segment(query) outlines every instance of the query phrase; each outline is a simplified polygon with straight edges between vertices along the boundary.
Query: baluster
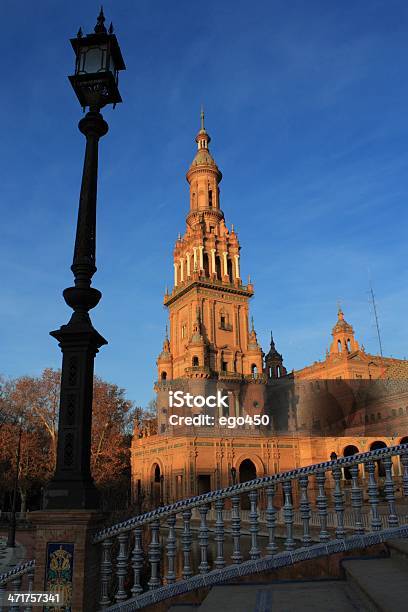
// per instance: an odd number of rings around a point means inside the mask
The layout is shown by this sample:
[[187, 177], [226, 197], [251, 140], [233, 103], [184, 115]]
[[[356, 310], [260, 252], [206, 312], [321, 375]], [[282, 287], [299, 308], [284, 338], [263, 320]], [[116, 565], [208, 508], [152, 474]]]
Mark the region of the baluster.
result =
[[250, 524], [251, 542], [251, 548], [249, 552], [251, 559], [260, 559], [260, 550], [258, 547], [258, 543], [257, 541], [259, 529], [258, 518], [257, 506], [258, 494], [257, 490], [253, 490], [249, 492], [250, 507], [249, 520]]
[[371, 527], [372, 531], [377, 531], [381, 530], [382, 524], [378, 511], [379, 498], [378, 487], [375, 476], [375, 464], [372, 460], [366, 465], [369, 476], [368, 489], [368, 494], [371, 511]]
[[4, 612], [2, 611], [6, 609], [3, 608], [3, 602], [5, 605], [5, 594], [7, 587], [7, 585], [3, 584], [5, 585], [0, 584], [0, 612]]
[[[14, 592], [18, 592], [21, 590], [22, 578], [21, 576], [18, 576], [11, 580], [11, 586], [10, 591]], [[16, 604], [12, 604], [9, 608], [9, 610], [20, 610], [20, 604], [18, 603], [14, 603]]]
[[[28, 571], [27, 576], [27, 587], [26, 592], [30, 593], [33, 592], [34, 574], [34, 570], [33, 568]], [[32, 606], [28, 604], [25, 608], [23, 612], [32, 612]]]
[[401, 463], [403, 467], [403, 474], [402, 478], [403, 494], [404, 496], [408, 496], [408, 452], [405, 451], [401, 454], [400, 459]]
[[389, 508], [388, 523], [389, 527], [393, 527], [398, 526], [399, 522], [397, 514], [396, 515], [395, 501], [394, 484], [392, 474], [392, 460], [390, 456], [388, 456], [383, 459], [386, 474], [384, 483], [385, 495]]
[[224, 500], [222, 499], [217, 499], [215, 502], [216, 515], [215, 532], [215, 536], [217, 555], [214, 564], [217, 569], [225, 567], [224, 552], [224, 522], [223, 518]]
[[193, 574], [190, 562], [190, 556], [192, 539], [191, 532], [190, 524], [191, 514], [191, 510], [185, 510], [182, 514], [183, 518], [184, 526], [182, 538], [184, 561], [183, 573], [182, 574], [185, 579], [189, 578]]
[[177, 515], [175, 514], [168, 517], [167, 524], [169, 529], [166, 548], [167, 548], [168, 570], [167, 568], [166, 580], [167, 584], [171, 584], [175, 582], [176, 576], [175, 569], [176, 547], [176, 542], [175, 527]]
[[243, 558], [240, 548], [240, 543], [241, 531], [240, 527], [241, 523], [240, 514], [240, 497], [241, 496], [237, 495], [231, 498], [232, 505], [231, 520], [232, 529], [233, 547], [233, 553], [231, 558], [234, 564], [242, 563]]
[[137, 597], [141, 593], [143, 592], [143, 588], [141, 585], [141, 575], [143, 566], [144, 558], [144, 553], [142, 545], [142, 527], [137, 527], [133, 530], [134, 532], [134, 547], [132, 553], [132, 566], [134, 574], [133, 585], [131, 591], [133, 597]]
[[293, 513], [292, 492], [292, 488], [291, 481], [289, 480], [283, 483], [284, 498], [285, 498], [283, 510], [284, 520], [285, 525], [286, 529], [286, 533], [285, 548], [288, 550], [293, 550], [295, 547], [295, 543], [293, 537], [293, 524], [294, 520]]
[[320, 542], [325, 542], [330, 539], [330, 535], [327, 529], [327, 514], [328, 516], [327, 508], [328, 506], [327, 501], [327, 497], [325, 491], [325, 483], [326, 477], [324, 471], [318, 471], [316, 475], [316, 479], [318, 486], [318, 494], [316, 499], [316, 503], [320, 520], [320, 524], [321, 528], [320, 530], [319, 537]]
[[358, 534], [364, 534], [364, 528], [362, 522], [362, 492], [358, 482], [359, 474], [359, 468], [358, 464], [353, 464], [355, 465], [350, 466], [350, 472], [352, 479], [351, 500], [351, 504], [354, 512], [355, 524], [355, 532]]
[[337, 520], [337, 524], [335, 532], [336, 538], [341, 539], [345, 539], [344, 516], [344, 494], [342, 488], [342, 483], [343, 477], [342, 468], [339, 466], [334, 466], [332, 469], [332, 473], [335, 484], [335, 489], [333, 493], [334, 503], [336, 514]]
[[115, 601], [123, 601], [127, 599], [127, 594], [124, 586], [127, 573], [128, 545], [128, 533], [120, 533], [118, 537], [119, 545], [119, 549], [117, 557], [116, 572], [117, 577], [118, 581], [118, 589], [115, 596]]
[[208, 547], [208, 532], [207, 521], [206, 516], [210, 506], [206, 504], [199, 507], [199, 511], [201, 519], [199, 533], [199, 543], [201, 554], [201, 561], [198, 569], [201, 574], [207, 573], [209, 570], [209, 565], [207, 557]]
[[148, 560], [151, 566], [151, 571], [150, 578], [148, 582], [149, 590], [151, 590], [160, 587], [159, 563], [160, 565], [160, 546], [159, 535], [160, 523], [159, 519], [155, 519], [150, 525], [151, 537], [151, 541], [148, 548]]
[[101, 575], [101, 598], [99, 604], [101, 608], [105, 608], [109, 606], [111, 602], [109, 592], [112, 574], [111, 550], [112, 544], [112, 540], [108, 538], [102, 541], [101, 546], [102, 546], [101, 567], [100, 573]]
[[266, 523], [268, 531], [268, 543], [266, 547], [267, 553], [270, 555], [272, 555], [277, 551], [278, 547], [275, 541], [276, 515], [276, 510], [273, 504], [273, 500], [275, 492], [275, 484], [271, 483], [265, 488], [267, 500], [266, 519]]
[[303, 524], [303, 530], [302, 543], [306, 546], [310, 545], [312, 541], [310, 534], [310, 528], [309, 524], [311, 513], [310, 508], [310, 504], [308, 498], [308, 475], [301, 475], [298, 480], [301, 492], [300, 501], [300, 514]]

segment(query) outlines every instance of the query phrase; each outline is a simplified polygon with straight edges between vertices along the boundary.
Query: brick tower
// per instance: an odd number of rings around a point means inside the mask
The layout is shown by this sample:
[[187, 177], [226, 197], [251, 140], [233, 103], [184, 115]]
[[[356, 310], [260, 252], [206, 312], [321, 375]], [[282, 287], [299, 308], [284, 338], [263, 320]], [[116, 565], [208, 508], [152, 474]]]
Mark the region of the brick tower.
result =
[[253, 284], [243, 285], [240, 273], [240, 247], [238, 237], [232, 226], [228, 230], [220, 204], [220, 194], [219, 185], [222, 175], [209, 150], [210, 137], [204, 126], [204, 112], [201, 116], [201, 127], [196, 137], [198, 150], [186, 176], [190, 190], [190, 205], [186, 220], [186, 232], [177, 239], [174, 250], [174, 285], [171, 293], [164, 296], [164, 304], [169, 309], [170, 333], [157, 362], [159, 381], [183, 378], [228, 378], [241, 379], [263, 371], [263, 353], [257, 341], [254, 329], [250, 330], [248, 318], [248, 302], [253, 293]]

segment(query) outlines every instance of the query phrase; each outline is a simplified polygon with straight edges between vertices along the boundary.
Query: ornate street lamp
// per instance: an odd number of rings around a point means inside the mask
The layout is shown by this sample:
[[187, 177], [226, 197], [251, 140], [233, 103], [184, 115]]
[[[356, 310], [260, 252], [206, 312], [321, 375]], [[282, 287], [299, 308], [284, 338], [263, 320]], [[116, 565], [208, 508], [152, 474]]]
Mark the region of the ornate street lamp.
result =
[[73, 310], [70, 322], [50, 334], [58, 340], [63, 354], [58, 435], [57, 462], [55, 473], [45, 493], [44, 506], [48, 509], [90, 509], [98, 507], [98, 494], [91, 475], [90, 465], [94, 359], [99, 348], [108, 342], [94, 329], [88, 312], [97, 305], [101, 297], [101, 292], [91, 286], [92, 277], [96, 271], [95, 259], [98, 152], [99, 139], [107, 133], [108, 127], [99, 110], [106, 105], [122, 102], [118, 87], [118, 71], [126, 69], [112, 25], [107, 32], [105, 25], [105, 18], [101, 8], [93, 33], [83, 36], [80, 28], [76, 38], [70, 40], [76, 56], [75, 73], [69, 79], [82, 106], [90, 109], [79, 123], [79, 130], [86, 136], [86, 147], [81, 187], [72, 270], [74, 277], [74, 286], [64, 290], [63, 295], [65, 301]]

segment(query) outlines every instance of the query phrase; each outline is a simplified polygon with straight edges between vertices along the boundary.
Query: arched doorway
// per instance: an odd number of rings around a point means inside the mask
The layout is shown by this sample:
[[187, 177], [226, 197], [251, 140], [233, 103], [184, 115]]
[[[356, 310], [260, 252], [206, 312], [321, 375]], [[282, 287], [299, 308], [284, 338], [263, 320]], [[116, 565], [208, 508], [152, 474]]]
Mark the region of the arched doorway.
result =
[[[377, 460], [379, 461], [376, 461], [378, 473], [379, 478], [380, 477], [385, 477], [386, 473], [384, 464], [382, 460]], [[374, 441], [370, 446], [370, 451], [385, 448], [387, 448], [387, 445], [382, 441]]]
[[[360, 452], [358, 448], [354, 445], [349, 445], [344, 448], [343, 452], [343, 456], [345, 457], [349, 457]], [[345, 466], [344, 471], [344, 476], [346, 480], [351, 480], [351, 475], [350, 468]]]
[[151, 474], [152, 474], [151, 485], [151, 499], [153, 508], [156, 508], [160, 506], [162, 497], [162, 477], [160, 467], [158, 463], [154, 463], [152, 467]]
[[408, 444], [408, 436], [406, 436], [402, 438], [401, 439], [399, 443], [400, 444]]
[[[244, 459], [241, 463], [239, 467], [239, 481], [240, 483], [249, 481], [254, 479], [257, 477], [255, 464], [249, 459]], [[250, 509], [250, 503], [248, 494], [241, 496], [241, 507], [244, 511]]]

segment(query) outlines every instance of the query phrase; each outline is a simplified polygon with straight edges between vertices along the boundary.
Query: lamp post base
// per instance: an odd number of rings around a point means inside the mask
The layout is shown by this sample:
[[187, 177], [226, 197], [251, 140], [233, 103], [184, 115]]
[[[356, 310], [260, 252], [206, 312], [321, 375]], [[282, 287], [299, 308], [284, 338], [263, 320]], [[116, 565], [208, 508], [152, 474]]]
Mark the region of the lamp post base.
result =
[[50, 334], [58, 340], [63, 354], [58, 435], [57, 464], [55, 473], [45, 492], [44, 509], [98, 509], [99, 496], [91, 474], [91, 437], [94, 358], [100, 347], [107, 342], [93, 327], [87, 313], [81, 317], [74, 313], [69, 323]]
[[60, 479], [62, 480], [53, 479], [49, 484], [44, 496], [44, 510], [49, 510], [62, 509], [66, 510], [81, 509], [98, 509], [100, 496], [93, 480], [69, 479]]

